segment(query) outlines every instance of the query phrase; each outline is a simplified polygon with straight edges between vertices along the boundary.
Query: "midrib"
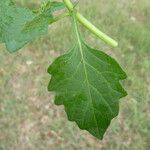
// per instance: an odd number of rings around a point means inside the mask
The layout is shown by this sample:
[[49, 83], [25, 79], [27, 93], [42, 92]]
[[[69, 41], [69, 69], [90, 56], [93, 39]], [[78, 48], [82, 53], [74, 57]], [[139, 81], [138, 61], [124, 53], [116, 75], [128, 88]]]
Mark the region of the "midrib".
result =
[[88, 92], [92, 106], [93, 113], [94, 115], [94, 119], [97, 127], [97, 131], [98, 131], [100, 137], [100, 132], [98, 127], [98, 123], [96, 117], [94, 109], [94, 106], [93, 101], [91, 96], [90, 85], [88, 80], [88, 76], [87, 71], [85, 64], [83, 50], [82, 45], [79, 33], [77, 23], [75, 18], [74, 17], [75, 31], [77, 38], [77, 40], [79, 45], [79, 49], [81, 56], [81, 60], [83, 64], [83, 68], [85, 73], [85, 77], [88, 89]]

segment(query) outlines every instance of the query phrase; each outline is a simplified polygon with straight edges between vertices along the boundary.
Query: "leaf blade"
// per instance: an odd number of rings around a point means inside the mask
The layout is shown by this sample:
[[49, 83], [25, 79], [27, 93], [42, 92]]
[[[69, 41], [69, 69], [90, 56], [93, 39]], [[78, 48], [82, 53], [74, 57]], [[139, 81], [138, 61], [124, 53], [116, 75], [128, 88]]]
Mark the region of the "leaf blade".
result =
[[37, 37], [47, 33], [48, 31], [48, 25], [52, 23], [54, 19], [53, 14], [52, 14], [55, 10], [60, 9], [62, 8], [62, 4], [60, 3], [55, 2], [55, 5], [51, 5], [53, 6], [50, 8], [49, 7], [44, 9], [45, 10], [38, 14], [37, 14], [34, 13], [30, 10], [26, 8], [22, 8], [18, 7], [10, 0], [2, 0], [0, 3], [1, 10], [0, 21], [0, 42], [5, 42], [7, 48], [9, 52], [14, 52], [18, 50], [31, 41]]
[[55, 91], [56, 95], [55, 102], [56, 104], [65, 106], [65, 110], [70, 121], [74, 121], [78, 124], [79, 128], [86, 130], [96, 137], [102, 139], [104, 134], [110, 123], [112, 119], [118, 115], [119, 109], [119, 99], [127, 95], [127, 94], [118, 81], [125, 79], [126, 75], [117, 62], [112, 58], [103, 52], [93, 49], [88, 46], [81, 40], [80, 36], [77, 36], [77, 41], [76, 45], [69, 53], [59, 57], [49, 68], [48, 71], [52, 76], [51, 80], [48, 87], [49, 91]]

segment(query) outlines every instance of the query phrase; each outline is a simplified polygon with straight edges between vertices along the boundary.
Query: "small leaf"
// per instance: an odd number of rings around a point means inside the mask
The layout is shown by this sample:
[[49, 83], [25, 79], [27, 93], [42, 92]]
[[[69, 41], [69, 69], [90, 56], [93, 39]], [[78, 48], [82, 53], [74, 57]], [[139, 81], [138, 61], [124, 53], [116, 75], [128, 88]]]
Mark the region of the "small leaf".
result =
[[52, 12], [64, 9], [65, 7], [63, 2], [48, 2], [47, 4], [47, 8], [50, 8], [51, 9], [51, 13]]
[[[52, 13], [55, 6], [52, 7], [52, 11], [51, 8], [47, 8], [39, 14], [36, 14], [34, 13], [30, 10], [26, 8], [20, 8], [15, 5], [11, 0], [1, 0], [0, 3], [0, 9], [1, 7], [0, 14], [0, 42], [5, 42], [7, 48], [9, 52], [14, 52], [23, 47], [23, 46], [37, 37], [47, 33], [48, 29], [48, 25], [53, 22], [53, 17]], [[59, 4], [58, 7], [60, 7]]]
[[78, 31], [76, 31], [77, 37], [75, 45], [73, 49], [66, 54], [56, 59], [53, 64], [49, 67], [48, 72], [52, 75], [51, 80], [48, 87], [49, 91], [53, 91], [56, 93], [55, 102], [58, 106], [63, 104], [65, 106], [65, 110], [70, 121], [75, 121], [81, 129], [84, 129], [88, 131], [97, 138], [102, 139], [104, 134], [110, 123], [113, 118], [118, 115], [119, 107], [119, 99], [127, 95], [127, 94], [118, 81], [125, 79], [126, 75], [117, 62], [112, 58], [104, 53], [104, 52], [93, 49], [88, 46], [82, 41]]

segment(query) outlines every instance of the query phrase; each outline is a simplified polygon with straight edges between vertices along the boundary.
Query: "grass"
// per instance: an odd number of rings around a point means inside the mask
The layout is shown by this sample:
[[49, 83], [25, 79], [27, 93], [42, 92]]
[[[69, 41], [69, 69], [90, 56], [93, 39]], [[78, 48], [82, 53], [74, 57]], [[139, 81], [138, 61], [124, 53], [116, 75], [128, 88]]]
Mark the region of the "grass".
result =
[[[118, 117], [113, 120], [102, 141], [97, 140], [86, 132], [79, 130], [76, 124], [68, 121], [62, 105], [59, 107], [54, 105], [54, 98], [53, 94], [47, 91], [47, 85], [51, 77], [47, 73], [47, 69], [50, 63], [58, 56], [70, 48], [72, 38], [70, 34], [71, 26], [66, 19], [55, 24], [50, 27], [49, 34], [31, 43], [18, 52], [10, 55], [5, 49], [4, 45], [0, 45], [0, 150], [149, 150], [150, 144], [150, 108], [150, 53], [150, 0], [136, 0], [132, 1], [128, 0], [120, 0], [122, 1], [112, 0], [107, 1], [105, 0], [81, 0], [78, 6], [82, 13], [98, 27], [119, 41], [119, 46], [116, 50], [109, 47], [95, 37], [82, 27], [81, 28], [84, 32], [84, 36], [87, 42], [94, 47], [99, 49], [100, 48], [117, 59], [128, 74], [128, 79], [123, 84], [128, 92], [128, 96], [120, 101], [120, 112]], [[26, 5], [31, 7], [40, 2], [35, 0], [30, 1], [20, 0], [17, 1], [22, 5]]]

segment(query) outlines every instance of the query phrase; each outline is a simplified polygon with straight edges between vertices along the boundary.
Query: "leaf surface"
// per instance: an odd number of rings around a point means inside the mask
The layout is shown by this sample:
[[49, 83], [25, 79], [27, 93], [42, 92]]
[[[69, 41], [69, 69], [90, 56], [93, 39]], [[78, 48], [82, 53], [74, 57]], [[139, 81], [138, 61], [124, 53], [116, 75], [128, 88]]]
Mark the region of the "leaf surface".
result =
[[53, 22], [53, 17], [52, 12], [63, 6], [62, 5], [62, 4], [58, 2], [58, 5], [56, 1], [54, 6], [54, 2], [52, 3], [52, 7], [48, 7], [44, 9], [41, 13], [36, 14], [34, 13], [30, 10], [26, 8], [20, 8], [15, 5], [11, 0], [1, 0], [0, 3], [0, 42], [5, 42], [8, 51], [12, 52], [16, 51], [21, 48], [26, 44], [31, 41], [37, 37], [47, 33], [48, 29], [48, 25]]
[[76, 42], [74, 48], [66, 54], [61, 56], [55, 60], [53, 64], [49, 67], [48, 71], [51, 75], [51, 79], [48, 87], [49, 91], [53, 91], [56, 93], [55, 102], [58, 105], [65, 105], [65, 110], [70, 121], [74, 121], [78, 124], [79, 128], [84, 129], [88, 131], [97, 138], [102, 139], [104, 134], [110, 123], [113, 118], [118, 115], [119, 107], [119, 99], [127, 95], [127, 94], [118, 81], [125, 79], [126, 75], [117, 62], [112, 58], [103, 52], [91, 48], [84, 43], [81, 38], [77, 29], [76, 32]]

